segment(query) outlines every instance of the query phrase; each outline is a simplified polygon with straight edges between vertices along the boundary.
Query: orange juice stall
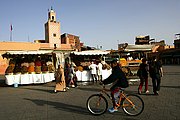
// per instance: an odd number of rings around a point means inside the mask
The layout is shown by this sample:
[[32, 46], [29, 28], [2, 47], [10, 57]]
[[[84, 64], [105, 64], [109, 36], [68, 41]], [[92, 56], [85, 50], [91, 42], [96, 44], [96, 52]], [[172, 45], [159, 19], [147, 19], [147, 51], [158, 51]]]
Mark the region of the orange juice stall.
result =
[[120, 55], [121, 53], [120, 63], [124, 72], [125, 72], [127, 76], [135, 76], [137, 73], [137, 69], [138, 71], [139, 66], [142, 62], [142, 60], [141, 62], [142, 58], [148, 58], [147, 54], [151, 52], [154, 46], [155, 45], [128, 45], [121, 51]]

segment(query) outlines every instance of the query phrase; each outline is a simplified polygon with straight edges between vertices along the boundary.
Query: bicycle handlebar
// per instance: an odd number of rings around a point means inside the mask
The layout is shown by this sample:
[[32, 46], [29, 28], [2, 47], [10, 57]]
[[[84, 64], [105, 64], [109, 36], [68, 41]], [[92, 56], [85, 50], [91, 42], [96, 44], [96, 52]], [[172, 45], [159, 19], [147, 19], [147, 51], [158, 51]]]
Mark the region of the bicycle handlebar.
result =
[[[105, 86], [101, 80], [99, 84], [102, 85], [102, 86], [105, 91]], [[125, 88], [119, 87], [120, 90], [123, 91], [125, 90]]]

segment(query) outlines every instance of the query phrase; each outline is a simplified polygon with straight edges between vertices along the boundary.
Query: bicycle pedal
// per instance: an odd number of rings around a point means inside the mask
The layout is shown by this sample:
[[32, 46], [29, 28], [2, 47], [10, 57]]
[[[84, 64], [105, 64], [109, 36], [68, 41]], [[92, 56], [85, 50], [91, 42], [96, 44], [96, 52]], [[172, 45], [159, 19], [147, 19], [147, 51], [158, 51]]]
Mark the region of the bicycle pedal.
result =
[[117, 107], [119, 108], [120, 106], [121, 105], [117, 103], [116, 106]]

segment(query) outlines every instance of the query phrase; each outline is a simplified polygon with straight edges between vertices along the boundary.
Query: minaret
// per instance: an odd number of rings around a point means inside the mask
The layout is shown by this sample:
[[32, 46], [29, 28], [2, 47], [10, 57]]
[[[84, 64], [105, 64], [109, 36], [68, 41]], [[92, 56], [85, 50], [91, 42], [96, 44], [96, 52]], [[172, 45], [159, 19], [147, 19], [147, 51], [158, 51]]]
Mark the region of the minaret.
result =
[[56, 19], [56, 14], [55, 12], [52, 8], [52, 6], [50, 11], [48, 11], [48, 20], [46, 24], [45, 22], [45, 42], [50, 44], [50, 47], [57, 48], [59, 48], [61, 43], [61, 37], [60, 26], [60, 22], [57, 22]]

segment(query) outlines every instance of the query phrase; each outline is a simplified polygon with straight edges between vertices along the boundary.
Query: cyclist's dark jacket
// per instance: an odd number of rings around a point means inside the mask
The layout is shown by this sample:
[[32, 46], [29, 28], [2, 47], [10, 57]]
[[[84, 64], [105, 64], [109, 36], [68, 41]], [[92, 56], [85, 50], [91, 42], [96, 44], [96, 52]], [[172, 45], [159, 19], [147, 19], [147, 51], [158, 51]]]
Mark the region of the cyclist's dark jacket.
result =
[[120, 87], [125, 88], [129, 86], [127, 79], [124, 73], [119, 66], [116, 66], [112, 68], [112, 74], [102, 82], [104, 83], [102, 84], [106, 84], [104, 85], [109, 84], [115, 82], [115, 84], [111, 87], [113, 88]]

